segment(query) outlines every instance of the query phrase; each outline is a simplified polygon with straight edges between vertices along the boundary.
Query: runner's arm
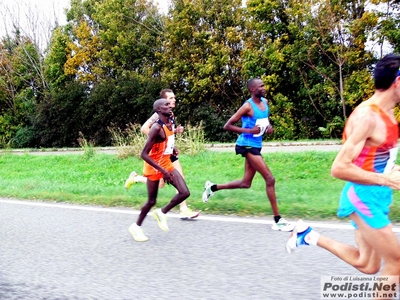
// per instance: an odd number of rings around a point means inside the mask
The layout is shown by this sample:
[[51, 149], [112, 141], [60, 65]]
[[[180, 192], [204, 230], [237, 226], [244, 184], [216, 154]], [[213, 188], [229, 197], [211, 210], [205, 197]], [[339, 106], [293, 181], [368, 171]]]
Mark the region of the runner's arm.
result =
[[367, 141], [371, 136], [376, 126], [376, 119], [369, 113], [356, 116], [352, 121], [353, 126], [352, 126], [351, 131], [336, 157], [332, 165], [331, 172], [332, 176], [344, 180], [362, 184], [383, 185], [396, 189], [400, 189], [400, 174], [399, 167], [395, 167], [389, 174], [384, 174], [372, 172], [364, 170], [353, 163], [359, 155], [364, 147]]
[[226, 123], [223, 128], [228, 131], [230, 131], [238, 133], [245, 133], [256, 134], [260, 133], [260, 127], [256, 126], [250, 129], [248, 128], [243, 128], [235, 125], [241, 118], [243, 116], [248, 115], [251, 111], [252, 109], [250, 103], [246, 102], [239, 108], [239, 109]]
[[158, 119], [159, 118], [157, 113], [155, 113], [142, 125], [141, 130], [144, 134], [149, 135], [150, 129], [152, 126]]

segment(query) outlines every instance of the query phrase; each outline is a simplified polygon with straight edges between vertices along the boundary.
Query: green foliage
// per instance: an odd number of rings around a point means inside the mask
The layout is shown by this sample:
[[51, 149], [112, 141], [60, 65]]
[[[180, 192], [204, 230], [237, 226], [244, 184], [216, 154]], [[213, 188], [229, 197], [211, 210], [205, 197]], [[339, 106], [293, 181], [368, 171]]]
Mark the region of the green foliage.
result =
[[111, 69], [112, 73], [107, 76], [115, 76], [130, 71], [147, 76], [151, 76], [154, 72], [155, 54], [161, 50], [161, 42], [163, 38], [163, 31], [164, 17], [160, 15], [156, 6], [151, 2], [144, 0], [111, 0], [99, 2], [95, 7], [95, 12], [93, 16], [94, 21], [99, 25], [99, 36], [102, 42], [101, 49], [97, 55], [105, 65], [101, 66], [107, 71]]
[[[353, 108], [373, 95], [375, 89], [373, 80], [371, 74], [369, 70], [365, 68], [361, 70], [355, 70], [350, 74], [345, 83], [345, 89], [344, 96], [349, 106]], [[348, 109], [348, 114], [350, 114], [352, 110]]]
[[204, 130], [204, 136], [207, 141], [232, 142], [236, 140], [237, 134], [223, 130], [223, 126], [235, 111], [235, 107], [228, 107], [223, 109], [220, 107], [210, 107], [206, 105], [202, 104], [197, 104], [187, 105], [179, 104], [174, 110], [175, 115], [179, 116], [178, 122], [185, 126], [189, 124], [197, 124], [192, 126], [197, 126], [201, 123]]
[[11, 140], [10, 144], [12, 148], [26, 148], [34, 146], [33, 142], [34, 142], [36, 135], [36, 134], [35, 130], [33, 126], [29, 127], [23, 127], [19, 129]]
[[67, 15], [73, 22], [69, 30], [71, 40], [68, 44], [68, 58], [65, 64], [65, 74], [75, 74], [78, 80], [85, 83], [89, 86], [110, 78], [125, 78], [137, 74], [151, 77], [156, 73], [155, 53], [161, 49], [163, 18], [157, 11], [157, 7], [145, 0], [134, 0], [82, 1], [74, 0]]
[[42, 97], [47, 84], [42, 75], [41, 69], [42, 59], [36, 46], [28, 39], [19, 35], [18, 31], [14, 37], [7, 36], [0, 43], [0, 135], [4, 144], [17, 145], [21, 144], [26, 145], [31, 143], [32, 135], [27, 133], [28, 128], [32, 128], [32, 121], [34, 117], [36, 108], [36, 104]]
[[[243, 48], [244, 16], [240, 0], [220, 0], [216, 1], [206, 0], [196, 0], [192, 1], [177, 0], [173, 1], [174, 9], [171, 13], [171, 18], [166, 20], [165, 31], [165, 39], [162, 50], [158, 57], [163, 68], [162, 76], [164, 80], [170, 83], [180, 101], [176, 113], [182, 121], [192, 124], [198, 124], [202, 120], [205, 127], [206, 139], [213, 140], [221, 138], [226, 134], [218, 122], [225, 123], [233, 109], [240, 106], [246, 98], [243, 89], [246, 80], [241, 74], [242, 61], [241, 52]], [[213, 128], [211, 132], [208, 127]]]
[[338, 116], [334, 117], [334, 118], [332, 122], [328, 123], [326, 127], [319, 127], [319, 129], [326, 138], [340, 138], [340, 137], [342, 134], [344, 127], [345, 123], [342, 118]]
[[85, 86], [76, 82], [71, 82], [62, 87], [56, 88], [46, 94], [44, 101], [38, 104], [37, 109], [37, 113], [34, 122], [34, 126], [37, 133], [37, 146], [57, 147], [74, 146], [78, 146], [77, 140], [79, 136], [79, 132], [83, 132], [83, 115], [85, 111], [81, 109], [82, 102], [84, 102], [87, 96], [85, 92]]
[[66, 28], [59, 27], [54, 30], [50, 43], [48, 52], [45, 58], [44, 73], [51, 87], [54, 88], [60, 87], [68, 81], [73, 80], [64, 71], [64, 66], [67, 60], [67, 57], [71, 55], [67, 44], [71, 42], [66, 32]]
[[375, 17], [379, 20], [377, 25], [370, 31], [374, 41], [379, 45], [379, 55], [383, 56], [384, 43], [388, 43], [389, 47], [393, 48], [393, 52], [400, 53], [400, 3], [395, 0], [375, 0], [374, 3], [377, 6], [374, 6], [373, 10]]
[[98, 145], [110, 145], [111, 140], [107, 127], [117, 127], [124, 128], [128, 123], [139, 124], [144, 123], [153, 110], [152, 105], [162, 87], [161, 84], [157, 78], [151, 78], [145, 79], [139, 75], [136, 75], [126, 79], [116, 80], [111, 79], [105, 80], [95, 86], [91, 92], [90, 96], [81, 104], [79, 112], [82, 120], [82, 127], [81, 131], [85, 133], [86, 136], [90, 136]]
[[[296, 129], [295, 120], [292, 114], [292, 104], [286, 97], [281, 94], [277, 94], [271, 102], [270, 106], [271, 112], [270, 119], [272, 124], [274, 128], [274, 134], [270, 137], [277, 140], [281, 139], [288, 140], [294, 140], [295, 136]], [[266, 135], [267, 139], [270, 136]]]
[[40, 53], [37, 46], [17, 29], [13, 35], [2, 38], [0, 45], [0, 146], [78, 146], [79, 131], [99, 146], [112, 144], [109, 126], [123, 128], [130, 124], [142, 124], [152, 110], [151, 105], [163, 88], [172, 88], [177, 96], [177, 106], [175, 113], [184, 127], [202, 124], [205, 141], [234, 142], [237, 135], [223, 130], [224, 124], [249, 96], [246, 90], [246, 81], [259, 76], [265, 82], [275, 133], [267, 139], [299, 139], [338, 136], [341, 126], [356, 105], [369, 98], [374, 91], [371, 72], [375, 62], [387, 51], [387, 45], [400, 53], [399, 1], [376, 0], [372, 2], [347, 0], [340, 1], [248, 0], [244, 7], [241, 0], [172, 0], [168, 16], [161, 15], [151, 0], [71, 0], [71, 6], [67, 13], [68, 24], [54, 28], [50, 44], [45, 53]]

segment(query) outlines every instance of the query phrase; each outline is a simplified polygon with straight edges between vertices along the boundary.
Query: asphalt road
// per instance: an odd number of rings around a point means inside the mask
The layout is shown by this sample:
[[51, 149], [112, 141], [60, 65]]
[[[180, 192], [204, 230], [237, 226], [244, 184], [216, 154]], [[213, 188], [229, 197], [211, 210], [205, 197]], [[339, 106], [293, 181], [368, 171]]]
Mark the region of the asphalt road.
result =
[[[180, 220], [178, 214], [170, 213], [168, 221], [170, 229], [168, 233], [162, 232], [151, 215], [146, 218], [143, 227], [150, 240], [145, 243], [134, 242], [127, 228], [136, 220], [138, 211], [124, 208], [107, 208], [0, 199], [0, 299], [39, 300], [102, 299], [106, 300], [131, 299], [183, 299], [230, 300], [259, 299], [267, 300], [286, 299], [307, 300], [320, 299], [321, 276], [344, 275], [358, 275], [362, 274], [324, 250], [313, 246], [305, 246], [289, 256], [283, 248], [290, 233], [272, 231], [270, 227], [272, 223], [269, 218], [244, 218], [201, 215], [198, 219], [190, 221]], [[353, 245], [353, 231], [347, 223], [316, 223], [312, 225], [321, 233]]]

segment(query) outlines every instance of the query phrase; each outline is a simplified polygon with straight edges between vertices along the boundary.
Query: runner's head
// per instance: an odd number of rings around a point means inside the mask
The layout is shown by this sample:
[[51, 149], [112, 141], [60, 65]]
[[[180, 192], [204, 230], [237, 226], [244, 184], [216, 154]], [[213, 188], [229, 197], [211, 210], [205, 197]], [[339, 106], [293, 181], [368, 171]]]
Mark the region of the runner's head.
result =
[[153, 103], [153, 107], [154, 111], [160, 115], [161, 114], [168, 117], [171, 116], [172, 112], [172, 107], [170, 101], [164, 98], [160, 98]]
[[247, 87], [252, 96], [254, 96], [260, 98], [265, 96], [265, 91], [266, 93], [265, 87], [263, 81], [259, 78], [256, 78], [248, 80], [247, 85]]
[[171, 103], [171, 107], [174, 108], [176, 104], [176, 100], [174, 92], [170, 89], [163, 89], [160, 93], [160, 97], [169, 100]]
[[377, 90], [384, 91], [390, 88], [390, 87], [395, 81], [398, 76], [400, 76], [399, 70], [400, 64], [400, 56], [393, 54], [388, 54], [379, 61], [376, 65], [374, 71], [374, 80], [375, 86]]

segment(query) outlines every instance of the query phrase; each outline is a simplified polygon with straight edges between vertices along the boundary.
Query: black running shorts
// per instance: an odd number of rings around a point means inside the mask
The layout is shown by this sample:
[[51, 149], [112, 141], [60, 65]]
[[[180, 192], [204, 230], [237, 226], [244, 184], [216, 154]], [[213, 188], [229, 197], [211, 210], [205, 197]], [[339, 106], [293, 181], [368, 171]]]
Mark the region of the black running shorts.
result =
[[172, 163], [178, 160], [178, 156], [174, 155], [172, 155], [171, 154], [170, 159]]
[[253, 155], [256, 155], [261, 156], [261, 149], [263, 148], [259, 148], [248, 146], [240, 146], [236, 145], [235, 148], [236, 153], [237, 155], [240, 154], [244, 157], [246, 157], [246, 154], [249, 153]]

